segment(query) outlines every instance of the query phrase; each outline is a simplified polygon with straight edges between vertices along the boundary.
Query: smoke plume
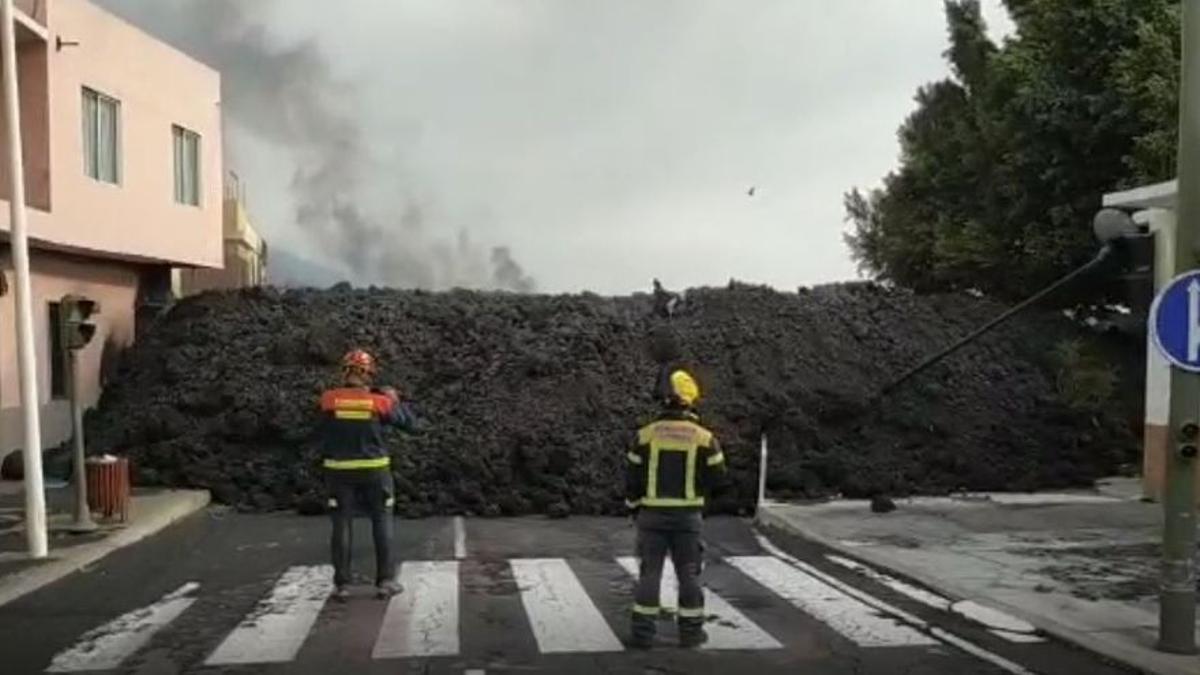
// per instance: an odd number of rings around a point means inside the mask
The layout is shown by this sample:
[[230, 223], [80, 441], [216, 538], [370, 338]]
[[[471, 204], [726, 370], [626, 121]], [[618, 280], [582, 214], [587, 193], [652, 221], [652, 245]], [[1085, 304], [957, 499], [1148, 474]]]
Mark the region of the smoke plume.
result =
[[525, 274], [520, 265], [513, 259], [509, 247], [494, 247], [491, 256], [494, 271], [493, 276], [494, 285], [499, 288], [508, 289], [523, 293], [533, 292], [535, 285], [534, 280]]
[[[362, 204], [370, 179], [399, 173], [379, 166], [364, 142], [364, 131], [349, 110], [358, 89], [353, 82], [340, 81], [314, 39], [285, 45], [271, 35], [263, 18], [275, 3], [232, 0], [99, 0], [100, 4], [222, 72], [227, 164], [237, 165], [238, 139], [247, 135], [275, 145], [293, 164], [290, 192], [296, 224], [327, 258], [355, 283], [436, 289], [460, 286], [532, 292], [536, 284], [513, 259], [507, 246], [495, 247], [489, 257], [461, 230], [451, 244], [429, 225], [419, 200], [401, 196], [383, 213], [370, 212]], [[288, 241], [271, 241], [276, 249], [288, 249]]]

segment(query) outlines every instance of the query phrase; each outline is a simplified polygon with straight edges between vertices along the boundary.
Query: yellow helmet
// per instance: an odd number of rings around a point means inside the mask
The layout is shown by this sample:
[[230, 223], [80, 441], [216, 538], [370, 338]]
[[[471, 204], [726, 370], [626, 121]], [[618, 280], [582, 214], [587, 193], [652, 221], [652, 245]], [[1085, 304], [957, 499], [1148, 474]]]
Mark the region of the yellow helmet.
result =
[[701, 394], [699, 385], [691, 374], [684, 370], [674, 370], [670, 376], [670, 381], [671, 391], [675, 399], [684, 405], [689, 407], [694, 406], [699, 399]]

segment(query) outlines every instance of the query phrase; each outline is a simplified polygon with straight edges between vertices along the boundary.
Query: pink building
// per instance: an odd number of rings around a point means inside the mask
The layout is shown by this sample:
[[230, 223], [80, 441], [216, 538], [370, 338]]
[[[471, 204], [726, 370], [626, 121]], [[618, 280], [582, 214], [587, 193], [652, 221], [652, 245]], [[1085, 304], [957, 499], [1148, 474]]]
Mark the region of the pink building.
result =
[[[223, 264], [220, 74], [84, 0], [16, 0], [19, 77], [35, 322], [44, 441], [47, 447], [69, 438], [70, 428], [61, 360], [52, 348], [52, 313], [63, 294], [78, 293], [100, 301], [97, 336], [81, 354], [85, 403], [91, 406], [99, 396], [103, 366], [134, 340], [136, 316], [166, 302], [172, 286], [172, 268], [218, 268]], [[20, 446], [22, 436], [16, 354], [13, 292], [0, 299], [0, 456]], [[0, 235], [6, 241], [10, 228], [7, 165], [0, 161]], [[0, 264], [8, 289], [14, 287], [11, 252], [4, 242]], [[0, 138], [0, 152], [8, 152]]]

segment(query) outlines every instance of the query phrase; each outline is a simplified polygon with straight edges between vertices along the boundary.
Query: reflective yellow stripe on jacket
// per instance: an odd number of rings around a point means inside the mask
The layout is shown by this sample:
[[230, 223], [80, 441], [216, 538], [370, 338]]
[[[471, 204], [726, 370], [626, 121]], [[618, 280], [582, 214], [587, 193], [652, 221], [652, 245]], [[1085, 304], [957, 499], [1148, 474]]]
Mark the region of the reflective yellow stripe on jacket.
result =
[[[704, 496], [696, 493], [696, 469], [701, 447], [712, 443], [712, 433], [696, 424], [671, 420], [651, 424], [639, 431], [639, 442], [649, 447], [649, 460], [647, 468], [646, 495], [640, 500], [640, 505], [650, 507], [685, 508], [702, 507], [706, 504]], [[684, 497], [660, 497], [658, 493], [658, 479], [660, 456], [668, 452], [685, 454]], [[686, 434], [677, 433], [682, 429], [688, 429]]]
[[339, 460], [331, 459], [325, 459], [323, 465], [325, 469], [340, 470], [374, 469], [387, 468], [390, 466], [390, 457], [380, 457], [378, 458]]
[[673, 498], [645, 497], [638, 501], [640, 506], [655, 507], [680, 508], [691, 507], [703, 507], [705, 504], [705, 499], [701, 496], [690, 498]]

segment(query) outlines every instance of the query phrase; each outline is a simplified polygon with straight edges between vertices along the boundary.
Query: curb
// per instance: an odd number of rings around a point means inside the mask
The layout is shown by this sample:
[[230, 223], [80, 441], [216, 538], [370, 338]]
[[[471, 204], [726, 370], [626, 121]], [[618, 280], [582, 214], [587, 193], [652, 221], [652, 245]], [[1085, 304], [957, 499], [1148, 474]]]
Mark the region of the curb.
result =
[[909, 578], [958, 600], [969, 600], [1002, 611], [1027, 622], [1048, 634], [1136, 669], [1157, 675], [1196, 675], [1198, 658], [1194, 656], [1176, 656], [1154, 651], [1149, 647], [1140, 648], [1106, 639], [1065, 625], [1052, 618], [964, 589], [935, 576], [921, 568], [898, 563], [886, 556], [862, 547], [847, 546], [775, 513], [768, 504], [758, 510], [754, 521], [760, 525], [779, 530], [822, 545], [844, 555]]
[[110, 554], [160, 532], [175, 522], [206, 508], [211, 500], [210, 492], [201, 490], [172, 490], [161, 493], [177, 497], [160, 509], [101, 540], [73, 548], [65, 557], [54, 559], [0, 579], [0, 607], [5, 605], [98, 561]]

